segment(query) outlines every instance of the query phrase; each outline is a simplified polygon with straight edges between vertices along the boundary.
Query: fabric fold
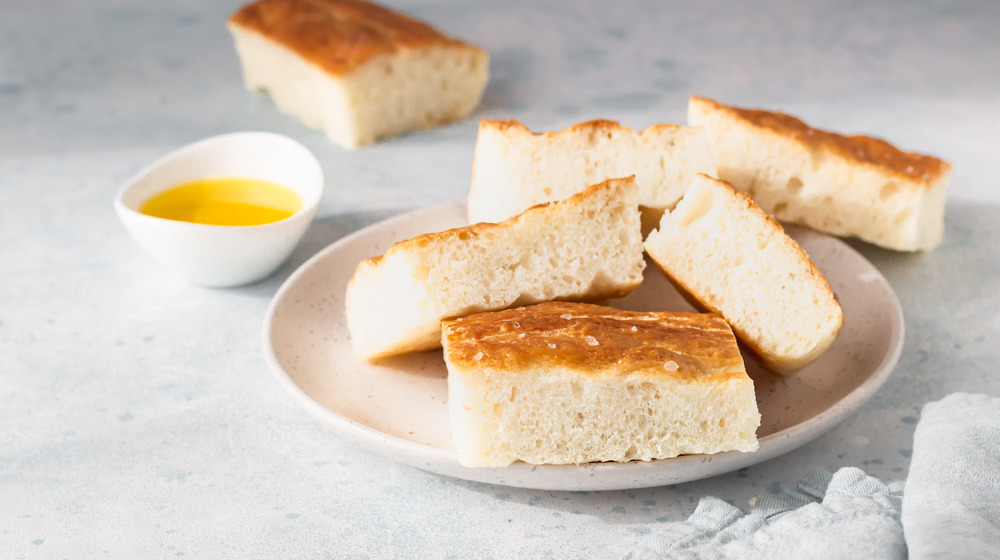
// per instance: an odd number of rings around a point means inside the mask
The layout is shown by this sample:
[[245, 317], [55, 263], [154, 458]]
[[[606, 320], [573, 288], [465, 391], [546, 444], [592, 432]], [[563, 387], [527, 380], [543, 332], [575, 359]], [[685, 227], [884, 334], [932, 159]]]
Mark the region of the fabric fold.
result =
[[960, 392], [925, 405], [914, 436], [912, 460], [904, 498], [902, 482], [886, 484], [851, 466], [832, 473], [813, 468], [801, 482], [783, 491], [779, 497], [763, 497], [747, 513], [715, 497], [703, 498], [688, 521], [668, 523], [638, 544], [626, 557], [631, 560], [676, 559], [692, 560], [850, 558], [922, 560], [976, 558], [1000, 558], [1000, 399]]
[[646, 538], [626, 558], [630, 560], [677, 559], [688, 560], [850, 558], [906, 559], [906, 550], [900, 518], [902, 484], [887, 485], [856, 468], [848, 467], [831, 474], [821, 469], [812, 469], [804, 479], [775, 498], [763, 498], [747, 512], [716, 498], [703, 498], [688, 521], [665, 524], [660, 531]]

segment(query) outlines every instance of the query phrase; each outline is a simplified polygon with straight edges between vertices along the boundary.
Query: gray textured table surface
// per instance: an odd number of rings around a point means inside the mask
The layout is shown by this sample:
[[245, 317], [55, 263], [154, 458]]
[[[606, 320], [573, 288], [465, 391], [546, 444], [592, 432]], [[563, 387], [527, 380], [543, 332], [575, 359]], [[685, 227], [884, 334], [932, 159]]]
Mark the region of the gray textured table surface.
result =
[[[1000, 204], [995, 168], [1000, 146], [1000, 4], [993, 2], [771, 2], [750, 6], [686, 2], [468, 3], [435, 1], [393, 3], [491, 51], [493, 79], [475, 117], [439, 130], [402, 137], [351, 154], [275, 110], [267, 98], [244, 91], [224, 21], [237, 2], [49, 1], [0, 4], [0, 558], [398, 558], [619, 557], [661, 521], [683, 519], [707, 493], [740, 504], [798, 480], [810, 466], [858, 466], [885, 480], [906, 477], [914, 426], [922, 404], [959, 389], [1000, 395]], [[261, 326], [268, 303], [282, 281], [312, 253], [350, 232], [394, 214], [465, 197], [478, 117], [519, 118], [535, 129], [555, 129], [589, 118], [610, 118], [638, 128], [657, 122], [682, 122], [690, 93], [786, 110], [820, 126], [882, 136], [904, 147], [941, 155], [956, 164], [943, 246], [928, 255], [903, 255], [852, 243], [884, 272], [901, 298], [908, 329], [902, 358], [890, 380], [857, 415], [796, 452], [738, 472], [673, 487], [593, 493], [562, 493], [504, 488], [443, 478], [392, 462], [340, 439], [300, 409], [280, 388], [262, 359]], [[121, 183], [148, 162], [182, 144], [218, 133], [254, 129], [285, 133], [316, 152], [328, 176], [327, 194], [314, 224], [290, 261], [274, 277], [246, 288], [220, 291], [192, 287], [163, 273], [126, 235], [110, 205]]]

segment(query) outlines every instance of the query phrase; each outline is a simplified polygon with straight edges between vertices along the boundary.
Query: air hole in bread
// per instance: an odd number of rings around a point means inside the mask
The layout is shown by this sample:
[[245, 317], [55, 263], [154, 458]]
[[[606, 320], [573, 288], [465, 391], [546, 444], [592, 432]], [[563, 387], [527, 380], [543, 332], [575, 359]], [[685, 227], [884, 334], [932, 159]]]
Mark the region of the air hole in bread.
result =
[[414, 280], [422, 282], [428, 279], [429, 273], [429, 266], [423, 265], [418, 265], [413, 268], [412, 273]]
[[[609, 285], [613, 280], [608, 274], [603, 271], [599, 271], [594, 274], [592, 284], [595, 285]], [[573, 283], [582, 287], [582, 283], [577, 280]]]
[[905, 209], [894, 216], [894, 224], [898, 226], [910, 220], [911, 216], [909, 209]]
[[886, 200], [894, 195], [898, 190], [898, 184], [894, 181], [890, 181], [882, 186], [879, 192], [879, 196], [881, 200]]
[[772, 214], [777, 217], [783, 214], [787, 210], [788, 204], [785, 202], [779, 202], [774, 206]]
[[790, 195], [797, 195], [801, 190], [803, 186], [803, 183], [801, 179], [797, 177], [791, 177], [788, 181], [786, 187], [787, 193]]
[[811, 161], [812, 167], [814, 170], [818, 168], [824, 159], [824, 155], [822, 150], [815, 149], [810, 151]]
[[549, 197], [552, 195], [552, 191], [551, 187], [544, 187], [542, 190], [543, 194], [547, 197]]
[[688, 227], [696, 221], [709, 213], [713, 204], [713, 197], [711, 191], [702, 191], [697, 197], [689, 201], [685, 208], [686, 212], [682, 215], [679, 223], [680, 227]]
[[[575, 381], [571, 383], [571, 388], [572, 394], [575, 399], [579, 399], [583, 397], [584, 388], [579, 382]], [[579, 416], [582, 418], [582, 415]]]

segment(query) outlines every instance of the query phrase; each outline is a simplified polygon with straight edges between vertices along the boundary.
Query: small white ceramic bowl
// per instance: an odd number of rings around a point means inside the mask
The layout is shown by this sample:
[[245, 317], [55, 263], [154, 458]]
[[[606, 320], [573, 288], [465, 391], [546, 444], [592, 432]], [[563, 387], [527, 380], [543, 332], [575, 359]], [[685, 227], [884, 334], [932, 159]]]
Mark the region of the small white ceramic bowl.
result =
[[[251, 283], [270, 275], [287, 259], [311, 222], [322, 198], [324, 182], [321, 166], [313, 154], [301, 144], [285, 136], [263, 132], [240, 132], [213, 137], [182, 147], [148, 166], [126, 183], [116, 197], [115, 208], [125, 227], [143, 249], [166, 268], [194, 284], [212, 287], [229, 287]], [[273, 223], [254, 226], [230, 226], [208, 225], [156, 218], [138, 212], [141, 205], [156, 194], [184, 183], [212, 177], [247, 177], [271, 181], [294, 190], [302, 199], [302, 208], [290, 217]]]

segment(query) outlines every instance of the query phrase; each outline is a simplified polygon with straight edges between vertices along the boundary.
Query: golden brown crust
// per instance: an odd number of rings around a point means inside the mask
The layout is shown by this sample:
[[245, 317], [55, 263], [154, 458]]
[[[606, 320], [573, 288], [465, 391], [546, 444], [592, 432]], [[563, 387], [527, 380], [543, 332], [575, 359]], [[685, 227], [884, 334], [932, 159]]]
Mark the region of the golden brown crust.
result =
[[435, 45], [446, 45], [473, 49], [476, 48], [448, 37], [427, 24], [405, 15], [362, 0], [259, 0], [242, 7], [229, 18], [230, 24], [262, 35], [284, 46], [333, 75], [343, 75], [375, 56]]
[[728, 324], [717, 314], [624, 311], [591, 304], [559, 302], [546, 302], [531, 306], [478, 314], [442, 322], [449, 361], [462, 369], [483, 368], [520, 372], [553, 367], [567, 368], [583, 374], [644, 372], [655, 375], [702, 381], [709, 377], [743, 375], [745, 370], [735, 337]]
[[759, 109], [739, 108], [722, 104], [710, 99], [692, 96], [690, 101], [708, 104], [717, 110], [725, 112], [756, 127], [766, 129], [800, 142], [813, 150], [824, 150], [862, 164], [875, 166], [882, 170], [911, 180], [918, 183], [929, 184], [937, 181], [944, 174], [951, 170], [951, 164], [934, 156], [904, 151], [881, 139], [862, 135], [843, 135], [811, 127], [796, 117], [787, 114]]
[[410, 251], [424, 246], [430, 243], [445, 242], [475, 238], [492, 229], [509, 227], [532, 213], [540, 211], [553, 204], [576, 204], [602, 190], [615, 190], [625, 185], [634, 183], [634, 175], [626, 178], [610, 179], [589, 187], [567, 199], [560, 201], [542, 203], [529, 208], [520, 214], [503, 222], [497, 223], [484, 222], [447, 230], [419, 235], [413, 238], [394, 243], [383, 255], [369, 258], [361, 263], [369, 266], [375, 266], [384, 258], [392, 253]]
[[[578, 123], [565, 129], [558, 131], [533, 132], [520, 122], [512, 119], [504, 120], [491, 120], [487, 119], [480, 122], [480, 131], [491, 128], [501, 132], [528, 134], [538, 137], [552, 138], [563, 135], [586, 134], [592, 137], [601, 134], [610, 134], [623, 131], [631, 133], [633, 130], [615, 121], [600, 119]], [[654, 124], [639, 132], [640, 135], [647, 135], [663, 131], [674, 131], [683, 127], [675, 124], [664, 123], [662, 124]]]

